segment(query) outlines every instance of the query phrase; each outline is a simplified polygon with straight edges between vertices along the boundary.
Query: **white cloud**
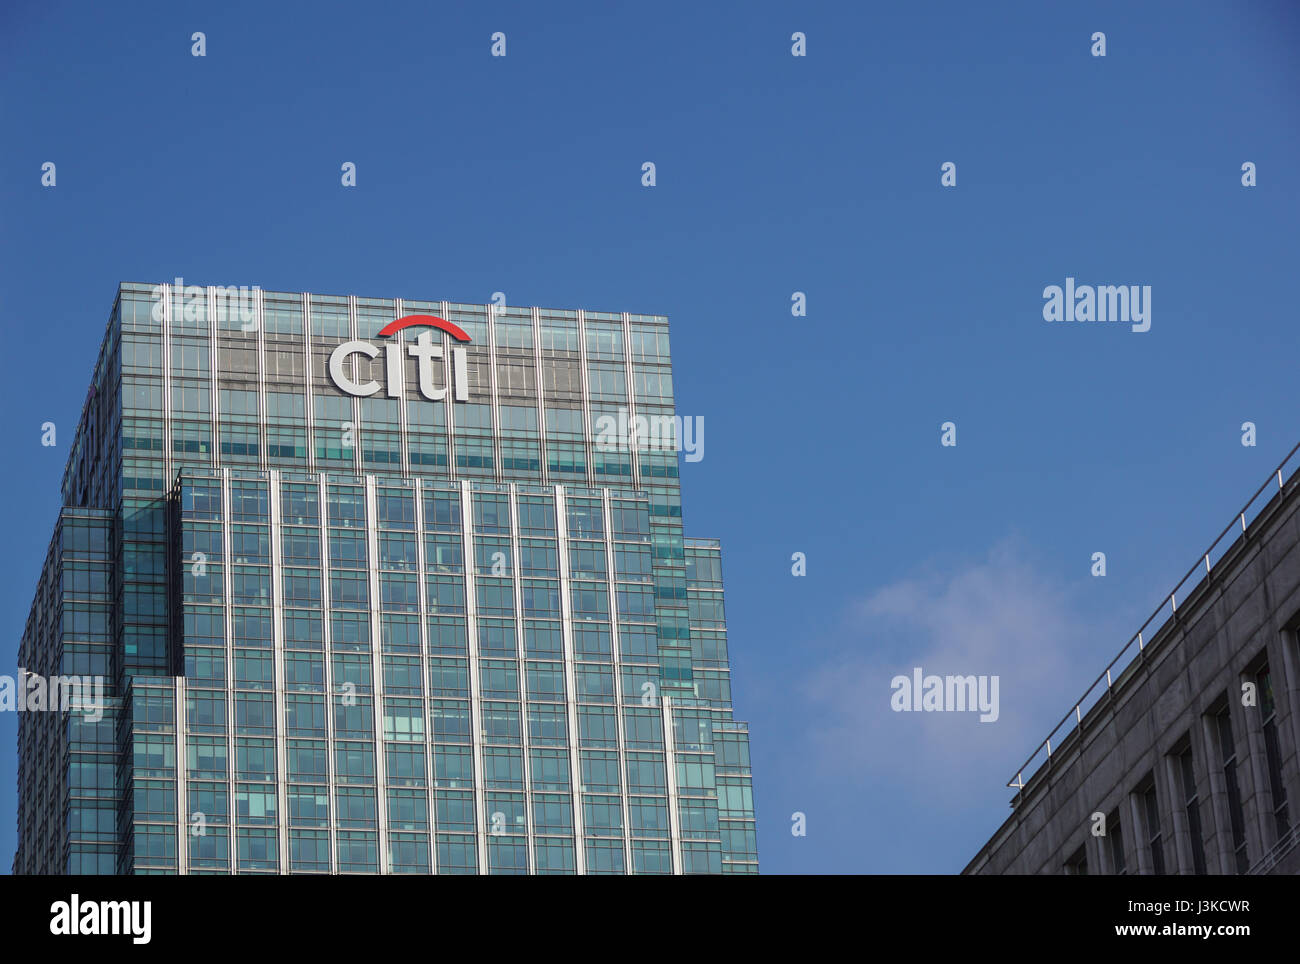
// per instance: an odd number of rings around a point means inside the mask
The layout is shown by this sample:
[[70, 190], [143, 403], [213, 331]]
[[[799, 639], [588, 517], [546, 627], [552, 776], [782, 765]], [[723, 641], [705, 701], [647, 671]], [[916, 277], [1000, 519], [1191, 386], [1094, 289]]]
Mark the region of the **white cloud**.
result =
[[[839, 640], [828, 657], [801, 684], [819, 769], [832, 768], [843, 778], [864, 782], [890, 781], [901, 790], [960, 807], [959, 787], [999, 792], [1011, 773], [1069, 710], [1086, 685], [1113, 654], [1113, 635], [1096, 636], [1099, 627], [1089, 626], [1067, 586], [1035, 566], [1019, 542], [1008, 539], [994, 547], [984, 560], [945, 572], [934, 572], [881, 587], [851, 606]], [[926, 674], [1000, 677], [1000, 714], [997, 722], [980, 723], [977, 713], [895, 712], [890, 709], [891, 679], [920, 666]]]

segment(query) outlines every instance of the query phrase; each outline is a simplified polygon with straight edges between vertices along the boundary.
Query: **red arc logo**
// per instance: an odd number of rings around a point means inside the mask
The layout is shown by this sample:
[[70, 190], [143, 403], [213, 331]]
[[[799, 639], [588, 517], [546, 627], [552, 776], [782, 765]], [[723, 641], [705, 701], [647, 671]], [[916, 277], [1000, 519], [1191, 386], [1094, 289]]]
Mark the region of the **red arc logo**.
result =
[[425, 326], [439, 329], [447, 333], [454, 339], [461, 342], [470, 342], [471, 338], [465, 331], [453, 323], [439, 317], [431, 315], [414, 314], [401, 317], [388, 324], [378, 332], [378, 336], [390, 336], [407, 328]]

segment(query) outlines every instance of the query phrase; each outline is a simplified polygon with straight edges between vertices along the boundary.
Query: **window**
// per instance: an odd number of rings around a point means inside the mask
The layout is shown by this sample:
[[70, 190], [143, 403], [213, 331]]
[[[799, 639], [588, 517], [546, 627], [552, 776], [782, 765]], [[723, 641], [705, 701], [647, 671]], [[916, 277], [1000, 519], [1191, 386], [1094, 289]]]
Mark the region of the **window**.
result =
[[578, 336], [576, 320], [572, 320], [555, 315], [546, 315], [542, 321], [541, 333], [542, 347], [545, 354], [568, 351], [576, 351], [578, 347]]
[[318, 508], [318, 490], [316, 486], [302, 484], [286, 483], [283, 488], [282, 517], [285, 524], [314, 525], [319, 521]]
[[510, 513], [508, 495], [480, 494], [473, 503], [474, 515], [474, 532], [479, 533], [497, 533], [509, 535], [510, 531]]
[[377, 495], [377, 506], [380, 525], [385, 528], [394, 529], [414, 529], [414, 503], [409, 492], [402, 490], [381, 490]]
[[1233, 736], [1229, 709], [1226, 701], [1222, 708], [1213, 718], [1218, 740], [1226, 789], [1233, 845], [1237, 872], [1244, 875], [1249, 866], [1244, 828], [1245, 824], [1240, 790], [1237, 777], [1237, 756]]
[[1157, 793], [1153, 778], [1142, 794], [1142, 807], [1153, 872], [1156, 876], [1166, 874], [1163, 850], [1163, 838], [1161, 830]]
[[425, 494], [425, 524], [428, 529], [434, 531], [459, 531], [461, 527], [461, 520], [459, 494], [450, 492], [434, 492]]
[[1121, 825], [1118, 810], [1109, 815], [1106, 826], [1107, 837], [1109, 841], [1110, 856], [1112, 873], [1116, 875], [1122, 875], [1127, 874]]
[[1256, 679], [1269, 778], [1276, 836], [1280, 841], [1290, 830], [1287, 794], [1282, 778], [1281, 757], [1271, 673], [1266, 663], [1256, 674]]
[[539, 793], [533, 796], [533, 816], [535, 831], [540, 834], [571, 834], [573, 830], [572, 806], [568, 795]]
[[293, 830], [290, 835], [290, 868], [299, 871], [315, 871], [324, 872], [329, 870], [329, 843], [327, 831]]
[[599, 501], [587, 499], [571, 499], [568, 504], [568, 519], [571, 538], [584, 539], [584, 538], [599, 539], [603, 538], [603, 507]]
[[1204, 844], [1199, 809], [1199, 796], [1196, 785], [1192, 751], [1189, 744], [1177, 757], [1176, 761], [1183, 793], [1185, 811], [1187, 819], [1195, 874], [1202, 875], [1207, 874]]
[[439, 833], [437, 837], [437, 857], [439, 872], [445, 874], [453, 874], [474, 873], [477, 866], [475, 844], [473, 836]]
[[522, 536], [555, 536], [555, 513], [553, 501], [547, 496], [521, 496], [518, 501], [519, 525]]

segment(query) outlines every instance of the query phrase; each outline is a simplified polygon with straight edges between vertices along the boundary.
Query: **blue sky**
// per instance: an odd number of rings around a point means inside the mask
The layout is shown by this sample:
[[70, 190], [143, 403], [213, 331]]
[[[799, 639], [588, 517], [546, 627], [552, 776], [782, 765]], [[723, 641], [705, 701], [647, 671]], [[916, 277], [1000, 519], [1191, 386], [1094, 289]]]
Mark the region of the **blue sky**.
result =
[[[116, 285], [123, 280], [259, 285], [267, 289], [484, 302], [503, 290], [509, 303], [668, 314], [679, 412], [705, 418], [705, 459], [682, 465], [687, 534], [722, 538], [737, 716], [750, 722], [763, 871], [958, 872], [1009, 812], [1003, 783], [1300, 436], [1296, 397], [1300, 8], [1288, 3], [704, 4], [291, 4], [150, 2], [113, 6], [11, 0], [0, 9], [0, 309], [8, 354], [0, 391], [12, 445], [0, 496], [11, 511], [0, 569], [0, 637], [9, 674], [59, 502], [58, 483]], [[889, 712], [890, 677], [917, 664], [932, 672], [1000, 675], [1002, 719]], [[1152, 329], [1044, 322], [1042, 289], [1065, 282], [1151, 285]], [[0, 717], [0, 867], [13, 851], [15, 719]], [[61, 445], [40, 447], [40, 424], [55, 421]], [[957, 447], [939, 446], [943, 421], [958, 424]], [[1108, 576], [1089, 576], [1092, 552], [1107, 553]], [[357, 164], [357, 188], [339, 186], [342, 162]], [[1258, 424], [1258, 446], [1241, 446], [1241, 422]], [[790, 316], [793, 291], [807, 293], [807, 318]], [[190, 57], [193, 31], [207, 33], [207, 57]], [[1107, 57], [1090, 56], [1092, 32], [1106, 32]], [[507, 57], [488, 55], [496, 30], [507, 33]], [[790, 56], [792, 32], [807, 34], [807, 57]], [[939, 186], [944, 161], [957, 164], [957, 187]], [[41, 187], [42, 162], [57, 163], [57, 186]], [[807, 837], [789, 833], [792, 812], [807, 814]], [[657, 186], [641, 187], [642, 162], [657, 164]], [[791, 576], [793, 552], [807, 553], [807, 576]], [[1245, 161], [1257, 164], [1258, 187], [1241, 186]]]

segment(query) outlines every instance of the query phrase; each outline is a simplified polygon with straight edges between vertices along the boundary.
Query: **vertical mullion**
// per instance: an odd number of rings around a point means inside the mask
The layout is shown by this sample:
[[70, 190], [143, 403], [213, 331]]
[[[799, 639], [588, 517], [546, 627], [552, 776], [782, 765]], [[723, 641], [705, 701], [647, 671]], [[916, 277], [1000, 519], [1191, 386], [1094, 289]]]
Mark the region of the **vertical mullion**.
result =
[[174, 706], [176, 753], [176, 779], [178, 828], [178, 845], [177, 854], [179, 875], [188, 875], [188, 853], [189, 819], [187, 784], [186, 693], [186, 677], [179, 676], [174, 679]]
[[538, 419], [539, 467], [539, 478], [543, 486], [549, 483], [549, 460], [543, 378], [543, 364], [541, 340], [540, 308], [534, 307], [531, 312], [535, 382], [535, 391]]
[[[401, 395], [398, 399], [400, 462], [402, 478], [409, 478], [411, 474], [409, 451], [407, 399], [405, 372], [406, 356], [404, 351], [405, 347], [401, 331], [392, 336], [398, 341], [403, 390]], [[403, 317], [404, 313], [403, 299], [398, 298], [395, 302], [395, 319]]]
[[[257, 424], [258, 432], [258, 464], [263, 469], [267, 469], [270, 464], [268, 450], [268, 433], [267, 428], [268, 414], [266, 404], [264, 305], [263, 293], [260, 288], [254, 288], [254, 316], [256, 347], [258, 414]], [[236, 310], [242, 312], [242, 297], [239, 305]], [[229, 311], [229, 298], [227, 294], [227, 310]]]
[[568, 519], [565, 487], [557, 484], [555, 491], [557, 530], [557, 543], [560, 573], [560, 593], [565, 677], [568, 748], [570, 763], [571, 790], [575, 840], [575, 868], [578, 875], [586, 872], [585, 852], [585, 833], [581, 789], [580, 742], [578, 720], [570, 571], [568, 551]]
[[683, 874], [683, 865], [681, 847], [682, 840], [681, 833], [677, 782], [675, 740], [673, 712], [670, 695], [662, 695], [662, 704], [667, 786], [673, 874]]
[[509, 498], [511, 537], [511, 564], [514, 601], [516, 652], [518, 668], [521, 745], [524, 788], [524, 804], [527, 859], [527, 870], [531, 874], [536, 872], [535, 843], [533, 830], [531, 765], [527, 723], [527, 688], [522, 576], [521, 569], [521, 544], [519, 522], [517, 485], [512, 482], [509, 487]]
[[314, 357], [312, 350], [310, 313], [311, 313], [311, 295], [303, 292], [302, 298], [303, 333], [304, 339], [304, 374], [306, 394], [305, 411], [306, 435], [306, 453], [308, 469], [313, 472], [316, 468], [316, 446], [314, 426], [314, 411], [313, 376]]
[[420, 677], [426, 792], [426, 815], [430, 871], [437, 874], [436, 815], [436, 796], [432, 752], [433, 729], [431, 724], [432, 716], [432, 699], [429, 689], [430, 658], [428, 632], [427, 577], [427, 565], [425, 541], [426, 523], [423, 502], [423, 480], [417, 476], [414, 480], [413, 493], [415, 508], [417, 555], [418, 600], [420, 627]]
[[226, 694], [225, 705], [227, 746], [228, 822], [228, 855], [230, 874], [236, 873], [236, 812], [235, 776], [237, 765], [235, 730], [235, 702], [236, 696], [234, 676], [235, 652], [233, 618], [233, 553], [232, 549], [230, 468], [224, 466], [221, 470], [223, 590], [223, 604], [225, 615], [225, 647], [226, 659], [225, 672]]
[[272, 622], [274, 665], [274, 699], [277, 785], [278, 873], [285, 874], [288, 869], [288, 817], [285, 654], [283, 634], [282, 525], [280, 471], [270, 470], [267, 474], [270, 488], [269, 503], [269, 526], [271, 558]]
[[611, 643], [614, 675], [616, 720], [618, 740], [618, 761], [625, 861], [625, 874], [633, 873], [630, 810], [627, 781], [626, 742], [620, 627], [617, 608], [616, 566], [610, 489], [601, 488], [607, 574], [607, 587], [611, 625]]
[[332, 605], [330, 583], [330, 558], [328, 515], [328, 486], [325, 473], [317, 475], [318, 487], [318, 519], [321, 548], [321, 603], [325, 693], [327, 801], [329, 818], [328, 835], [330, 874], [338, 874], [337, 843], [337, 823], [334, 706], [335, 697], [332, 662]]
[[[361, 397], [351, 396], [353, 455], [353, 469], [356, 476], [360, 477], [363, 473], [361, 422]], [[356, 295], [348, 295], [349, 340], [358, 340], [357, 299]], [[350, 376], [356, 382], [358, 363], [356, 355], [352, 354], [347, 358], [351, 369]]]
[[473, 533], [473, 508], [472, 483], [468, 479], [460, 481], [463, 549], [465, 576], [467, 640], [469, 659], [468, 673], [470, 690], [471, 730], [471, 750], [473, 763], [477, 861], [480, 874], [488, 874], [486, 830], [486, 801], [482, 758], [483, 740], [479, 656], [477, 634], [477, 617], [475, 576], [476, 568]]
[[595, 483], [595, 469], [591, 420], [591, 405], [586, 346], [585, 310], [578, 310], [578, 346], [581, 393], [581, 401], [583, 440], [586, 466], [586, 484], [592, 487]]
[[367, 566], [369, 598], [371, 666], [372, 676], [372, 723], [375, 745], [375, 768], [378, 844], [378, 867], [381, 874], [390, 873], [388, 845], [386, 750], [384, 728], [384, 706], [382, 650], [382, 620], [379, 571], [377, 498], [374, 474], [365, 474], [364, 481], [366, 518]]

